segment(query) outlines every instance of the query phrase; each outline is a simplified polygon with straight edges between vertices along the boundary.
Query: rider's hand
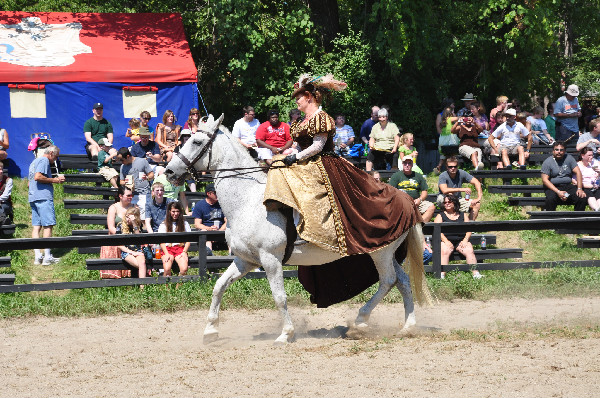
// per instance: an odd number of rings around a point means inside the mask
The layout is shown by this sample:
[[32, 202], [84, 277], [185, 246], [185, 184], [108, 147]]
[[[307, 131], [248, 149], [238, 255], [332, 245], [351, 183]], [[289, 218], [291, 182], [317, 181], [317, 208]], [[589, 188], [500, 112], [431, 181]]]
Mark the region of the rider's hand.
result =
[[283, 159], [283, 163], [287, 166], [290, 166], [295, 163], [297, 162], [296, 154], [292, 154], [287, 156]]

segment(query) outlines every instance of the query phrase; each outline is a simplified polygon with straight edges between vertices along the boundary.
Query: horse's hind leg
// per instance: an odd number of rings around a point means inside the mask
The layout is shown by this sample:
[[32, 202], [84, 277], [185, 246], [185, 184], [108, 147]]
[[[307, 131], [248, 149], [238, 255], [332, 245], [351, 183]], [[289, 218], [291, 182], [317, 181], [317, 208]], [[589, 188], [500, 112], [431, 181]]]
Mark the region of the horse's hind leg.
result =
[[212, 300], [207, 319], [207, 324], [204, 331], [204, 335], [203, 339], [204, 343], [208, 343], [214, 341], [218, 338], [219, 310], [223, 295], [227, 288], [234, 282], [240, 279], [257, 266], [255, 265], [236, 258], [217, 281], [213, 290]]
[[405, 321], [403, 329], [408, 329], [416, 324], [416, 320], [414, 310], [414, 305], [413, 296], [411, 288], [410, 281], [409, 277], [400, 264], [394, 259], [393, 262], [397, 277], [397, 281], [396, 285], [401, 294], [402, 295], [405, 313]]
[[387, 294], [397, 281], [397, 276], [392, 264], [394, 249], [391, 245], [379, 251], [371, 254], [373, 260], [379, 274], [379, 288], [372, 298], [359, 310], [359, 313], [355, 321], [355, 327], [364, 328], [368, 326], [368, 321], [372, 311]]

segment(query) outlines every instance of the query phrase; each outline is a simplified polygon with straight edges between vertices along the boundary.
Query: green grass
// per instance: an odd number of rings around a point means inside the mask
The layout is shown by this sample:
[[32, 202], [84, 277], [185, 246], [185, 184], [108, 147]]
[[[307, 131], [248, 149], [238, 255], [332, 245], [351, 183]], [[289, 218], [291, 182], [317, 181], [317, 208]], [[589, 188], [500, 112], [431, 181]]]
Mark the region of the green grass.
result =
[[[60, 291], [0, 294], [0, 317], [55, 316], [89, 316], [146, 311], [170, 312], [188, 309], [205, 309], [209, 307], [215, 280], [211, 279], [205, 282], [196, 281], [175, 285], [150, 285], [141, 290], [137, 287], [94, 288]], [[450, 272], [443, 281], [428, 277], [428, 283], [435, 297], [440, 300], [450, 300], [460, 298], [483, 300], [495, 299], [549, 297], [588, 296], [597, 295], [600, 290], [600, 268], [571, 268], [565, 267], [537, 270], [483, 271], [485, 278], [474, 281], [468, 272]], [[598, 251], [594, 249], [577, 249], [575, 236], [557, 234], [552, 231], [497, 232], [497, 247], [524, 247], [524, 261], [585, 260], [598, 258]], [[94, 280], [99, 278], [98, 272], [85, 270], [85, 260], [96, 255], [80, 255], [76, 249], [54, 252], [54, 256], [61, 257], [61, 262], [51, 267], [33, 266], [33, 251], [14, 250], [0, 254], [12, 256], [12, 267], [1, 272], [16, 273], [17, 283], [44, 283], [66, 281]], [[248, 309], [275, 308], [267, 280], [242, 280], [233, 284], [224, 295], [222, 308], [243, 308]], [[525, 219], [527, 214], [521, 209], [506, 206], [506, 195], [490, 194], [485, 190], [480, 219], [485, 220], [510, 219]], [[15, 221], [18, 226], [15, 237], [31, 237], [30, 210], [27, 201], [27, 181], [15, 178]], [[73, 225], [69, 222], [69, 213], [93, 213], [101, 210], [65, 210], [61, 200], [79, 197], [64, 194], [61, 186], [55, 186], [55, 199], [58, 223], [53, 236], [70, 236], [73, 229], [103, 228], [101, 226]], [[308, 294], [296, 279], [286, 279], [285, 284], [289, 305], [310, 306]], [[349, 301], [353, 303], [364, 303], [377, 290], [376, 285]], [[395, 289], [383, 301], [389, 303], [398, 303], [402, 301], [400, 293]], [[436, 192], [437, 176], [429, 175], [428, 181], [431, 193]], [[193, 268], [190, 273], [198, 273]]]

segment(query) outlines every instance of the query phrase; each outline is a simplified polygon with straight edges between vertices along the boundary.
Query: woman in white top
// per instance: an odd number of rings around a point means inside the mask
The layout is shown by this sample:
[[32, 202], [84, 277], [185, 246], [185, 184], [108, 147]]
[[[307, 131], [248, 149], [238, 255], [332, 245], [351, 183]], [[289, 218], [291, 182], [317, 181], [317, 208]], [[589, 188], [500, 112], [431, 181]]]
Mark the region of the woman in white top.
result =
[[4, 129], [0, 128], [0, 160], [5, 160], [7, 157], [7, 153], [6, 151], [9, 147], [9, 139], [7, 131]]
[[[161, 243], [160, 245], [163, 252], [162, 256], [162, 260], [164, 272], [164, 276], [171, 276], [171, 272], [173, 261], [176, 261], [180, 270], [179, 275], [186, 275], [188, 268], [188, 251], [190, 246], [190, 242], [182, 243]], [[168, 204], [167, 208], [165, 221], [159, 226], [158, 233], [177, 232], [191, 232], [190, 224], [184, 220], [184, 216], [183, 209], [180, 203], [176, 201]]]
[[[598, 185], [598, 180], [599, 176], [598, 169], [598, 164], [594, 159], [594, 152], [592, 148], [588, 147], [583, 147], [580, 152], [580, 160], [577, 164], [582, 175], [582, 184], [584, 192], [587, 196], [588, 204], [591, 209], [595, 211], [600, 211], [600, 191]], [[576, 176], [573, 174], [573, 183], [577, 184]]]

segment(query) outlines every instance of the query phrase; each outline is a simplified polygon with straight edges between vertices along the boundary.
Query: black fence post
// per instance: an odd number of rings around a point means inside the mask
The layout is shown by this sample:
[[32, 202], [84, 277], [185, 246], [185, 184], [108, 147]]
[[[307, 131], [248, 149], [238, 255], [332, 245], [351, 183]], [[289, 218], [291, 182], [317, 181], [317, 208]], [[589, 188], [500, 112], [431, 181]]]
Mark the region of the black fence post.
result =
[[439, 223], [433, 226], [432, 242], [433, 268], [434, 277], [440, 279], [442, 270], [441, 259], [441, 223]]
[[207, 258], [206, 245], [207, 239], [206, 234], [202, 233], [198, 235], [198, 262], [199, 276], [204, 279], [208, 277], [207, 270]]

